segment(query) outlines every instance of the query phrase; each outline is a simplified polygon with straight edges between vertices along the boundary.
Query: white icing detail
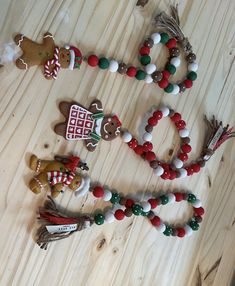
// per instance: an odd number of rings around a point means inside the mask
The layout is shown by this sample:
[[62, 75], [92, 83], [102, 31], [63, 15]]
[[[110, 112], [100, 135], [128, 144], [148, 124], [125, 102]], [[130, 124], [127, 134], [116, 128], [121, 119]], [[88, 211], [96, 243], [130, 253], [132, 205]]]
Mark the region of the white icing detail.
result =
[[89, 177], [86, 177], [82, 178], [82, 180], [81, 184], [78, 189], [76, 189], [74, 193], [76, 197], [79, 197], [84, 195], [89, 191], [90, 185], [90, 179]]
[[91, 145], [93, 147], [97, 146], [98, 145], [98, 141], [97, 143], [95, 143], [90, 142], [86, 145], [87, 147]]
[[103, 128], [106, 134], [109, 134], [107, 130], [106, 129], [106, 125], [109, 125], [109, 123], [107, 123], [103, 126], [105, 127]]
[[74, 69], [75, 57], [75, 52], [73, 50], [69, 50], [70, 52], [70, 63], [68, 69], [73, 70]]
[[115, 132], [115, 135], [119, 135], [120, 133], [120, 128], [119, 126]]
[[27, 70], [28, 68], [27, 62], [26, 64], [22, 58], [19, 58], [19, 59], [26, 67]]
[[20, 47], [22, 40], [23, 42], [24, 36], [25, 35], [21, 35], [21, 37], [19, 41], [17, 46]]
[[95, 106], [97, 110], [102, 111], [103, 111], [103, 110], [102, 106], [101, 108], [99, 108], [97, 103], [93, 103], [92, 106]]
[[44, 36], [44, 38], [52, 38], [54, 41], [54, 37], [53, 36], [48, 34], [49, 35]]
[[99, 135], [100, 137], [101, 135], [101, 131], [100, 133], [101, 127], [101, 126], [103, 119], [101, 118], [99, 119], [97, 119], [95, 123], [96, 125], [95, 129], [95, 133]]

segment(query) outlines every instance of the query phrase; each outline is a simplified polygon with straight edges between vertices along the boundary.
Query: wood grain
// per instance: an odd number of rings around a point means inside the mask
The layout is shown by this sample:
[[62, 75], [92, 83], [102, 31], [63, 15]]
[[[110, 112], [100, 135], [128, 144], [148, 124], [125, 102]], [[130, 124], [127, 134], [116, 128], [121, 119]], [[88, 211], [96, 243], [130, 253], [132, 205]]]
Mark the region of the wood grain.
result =
[[[26, 72], [19, 71], [11, 61], [0, 69], [1, 80], [0, 85], [0, 161], [1, 165], [0, 174], [1, 187], [0, 200], [0, 285], [99, 285], [130, 286], [134, 285], [187, 286], [205, 285], [222, 286], [234, 285], [235, 250], [234, 246], [235, 236], [235, 144], [232, 140], [221, 147], [201, 173], [189, 178], [166, 182], [154, 177], [150, 169], [118, 139], [110, 143], [102, 142], [94, 154], [89, 154], [80, 142], [67, 142], [53, 132], [52, 128], [61, 118], [57, 107], [60, 100], [71, 99], [88, 106], [93, 98], [101, 99], [107, 112], [116, 112], [125, 126], [135, 135], [139, 135], [139, 125], [146, 112], [152, 105], [167, 104], [181, 112], [191, 131], [193, 152], [190, 158], [195, 160], [200, 152], [205, 132], [203, 115], [215, 115], [226, 123], [235, 124], [234, 110], [235, 102], [235, 9], [233, 0], [221, 0], [193, 1], [181, 0], [179, 9], [183, 30], [192, 43], [200, 66], [198, 79], [191, 90], [178, 97], [164, 94], [159, 88], [129, 79], [122, 76], [90, 68], [83, 64], [80, 71], [62, 71], [56, 81], [45, 81], [39, 68], [32, 68]], [[129, 218], [122, 222], [89, 229], [51, 246], [47, 252], [43, 251], [33, 242], [37, 225], [35, 212], [45, 199], [46, 194], [36, 196], [28, 190], [27, 185], [32, 174], [28, 167], [29, 154], [35, 153], [42, 158], [51, 158], [56, 153], [64, 154], [73, 152], [88, 162], [91, 178], [127, 194], [167, 191], [178, 188], [191, 190], [201, 198], [206, 209], [205, 219], [199, 232], [187, 239], [180, 240], [166, 237], [156, 232], [144, 218]], [[73, 43], [85, 53], [94, 52], [138, 65], [137, 55], [139, 45], [146, 35], [155, 30], [151, 23], [156, 12], [169, 9], [169, 1], [151, 0], [144, 8], [136, 7], [136, 0], [125, 1], [95, 0], [80, 1], [18, 0], [0, 0], [0, 49], [6, 43], [10, 44], [15, 33], [20, 32], [35, 40], [40, 40], [44, 32], [49, 31], [54, 34], [58, 44]], [[165, 119], [154, 132], [155, 149], [161, 158], [170, 160], [169, 149], [178, 150], [178, 139], [169, 122]], [[71, 193], [67, 192], [57, 200], [59, 204], [73, 211], [90, 211], [105, 206], [89, 196], [78, 200], [74, 199]], [[185, 205], [161, 208], [159, 214], [170, 221], [177, 215], [179, 221], [189, 214]], [[158, 58], [159, 66], [163, 65], [166, 53], [162, 48]], [[180, 79], [180, 72], [175, 76]]]

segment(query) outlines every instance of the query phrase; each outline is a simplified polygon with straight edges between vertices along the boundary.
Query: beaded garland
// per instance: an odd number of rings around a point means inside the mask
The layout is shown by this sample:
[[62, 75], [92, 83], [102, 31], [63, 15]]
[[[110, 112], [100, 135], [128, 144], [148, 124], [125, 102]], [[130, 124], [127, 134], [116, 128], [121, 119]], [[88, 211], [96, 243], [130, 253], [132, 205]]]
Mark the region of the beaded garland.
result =
[[[41, 248], [46, 249], [49, 242], [50, 242], [65, 238], [76, 231], [84, 229], [91, 226], [95, 223], [97, 225], [101, 225], [105, 223], [111, 223], [115, 221], [120, 221], [127, 217], [131, 217], [132, 215], [141, 216], [148, 218], [153, 227], [158, 231], [162, 233], [166, 236], [172, 236], [182, 238], [186, 236], [190, 236], [193, 232], [198, 230], [204, 213], [204, 210], [201, 205], [201, 201], [194, 195], [190, 193], [176, 192], [165, 194], [155, 197], [150, 198], [146, 201], [136, 201], [131, 198], [122, 197], [119, 193], [111, 191], [99, 185], [95, 185], [90, 190], [94, 197], [111, 203], [113, 207], [105, 212], [99, 212], [94, 215], [88, 216], [87, 214], [85, 221], [81, 220], [85, 216], [75, 217], [77, 218], [65, 216], [55, 208], [55, 204], [51, 210], [52, 206], [47, 200], [43, 209], [42, 207], [39, 212], [41, 219], [47, 223], [40, 228], [39, 229], [37, 242]], [[165, 223], [160, 217], [156, 215], [154, 211], [158, 206], [175, 203], [175, 202], [187, 201], [193, 208], [193, 215], [184, 225], [177, 225]], [[50, 225], [59, 227], [60, 231], [57, 232], [51, 233], [48, 229]], [[71, 224], [76, 224], [75, 228], [68, 234], [66, 226]], [[61, 231], [64, 226], [67, 231]]]

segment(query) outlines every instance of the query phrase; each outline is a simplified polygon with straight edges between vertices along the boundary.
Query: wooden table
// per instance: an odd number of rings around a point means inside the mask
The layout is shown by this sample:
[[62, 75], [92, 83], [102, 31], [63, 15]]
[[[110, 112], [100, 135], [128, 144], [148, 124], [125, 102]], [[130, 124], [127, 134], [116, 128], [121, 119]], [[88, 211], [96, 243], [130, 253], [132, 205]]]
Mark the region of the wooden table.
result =
[[[182, 286], [207, 285], [220, 286], [235, 285], [234, 271], [235, 259], [235, 210], [234, 206], [235, 198], [235, 145], [233, 139], [223, 145], [199, 174], [172, 182], [162, 180], [154, 176], [145, 162], [133, 154], [119, 138], [110, 143], [102, 142], [94, 154], [88, 153], [81, 142], [68, 142], [53, 132], [53, 125], [62, 119], [57, 104], [62, 100], [75, 100], [86, 106], [95, 98], [101, 99], [106, 111], [118, 114], [124, 126], [137, 136], [141, 120], [152, 105], [166, 104], [181, 112], [190, 129], [193, 151], [189, 159], [196, 159], [201, 150], [206, 130], [202, 115], [215, 116], [226, 124], [235, 124], [234, 112], [235, 100], [235, 70], [234, 59], [235, 37], [234, 0], [186, 1], [182, 0], [178, 6], [183, 29], [193, 45], [200, 66], [197, 81], [192, 89], [179, 96], [168, 95], [154, 85], [150, 85], [116, 74], [89, 68], [85, 62], [79, 71], [61, 71], [56, 81], [47, 81], [39, 68], [32, 68], [26, 72], [17, 69], [12, 61], [1, 68], [0, 97], [1, 130], [0, 161], [1, 194], [0, 200], [1, 228], [0, 243], [0, 285], [106, 285], [139, 285]], [[52, 158], [54, 154], [66, 154], [73, 152], [87, 162], [90, 168], [89, 174], [93, 181], [98, 181], [126, 194], [167, 191], [177, 189], [190, 190], [201, 198], [207, 212], [200, 230], [189, 238], [181, 239], [169, 238], [157, 232], [146, 219], [139, 217], [129, 218], [120, 223], [107, 224], [78, 233], [68, 239], [54, 244], [45, 252], [33, 242], [38, 224], [36, 211], [46, 198], [46, 193], [36, 196], [26, 186], [33, 175], [28, 166], [30, 154], [35, 153], [41, 158]], [[144, 8], [136, 7], [136, 1], [86, 0], [51, 1], [47, 0], [0, 0], [1, 50], [4, 43], [13, 44], [12, 38], [16, 32], [21, 32], [39, 42], [44, 32], [49, 31], [54, 34], [58, 44], [72, 43], [80, 48], [84, 54], [91, 52], [138, 65], [137, 53], [141, 41], [156, 28], [151, 25], [155, 13], [170, 8], [167, 1], [150, 0]], [[154, 132], [155, 149], [161, 159], [170, 160], [177, 152], [179, 145], [178, 135], [167, 119], [163, 120]], [[78, 200], [69, 191], [57, 199], [58, 204], [72, 211], [88, 212], [105, 206], [88, 195]], [[184, 204], [162, 207], [158, 213], [167, 220], [178, 222], [189, 217], [189, 210]], [[165, 61], [166, 50], [161, 49], [159, 68]], [[179, 72], [176, 76], [178, 80], [183, 74]]]

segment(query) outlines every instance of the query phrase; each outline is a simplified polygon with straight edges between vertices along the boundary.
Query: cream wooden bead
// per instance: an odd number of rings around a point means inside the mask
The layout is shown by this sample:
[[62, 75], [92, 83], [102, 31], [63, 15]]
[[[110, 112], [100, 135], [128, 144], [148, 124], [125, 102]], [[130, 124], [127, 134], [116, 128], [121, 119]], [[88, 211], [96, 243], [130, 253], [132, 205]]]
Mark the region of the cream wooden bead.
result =
[[173, 87], [173, 91], [171, 93], [176, 95], [177, 94], [180, 92], [180, 89], [178, 85], [176, 84], [174, 84]]
[[155, 64], [149, 63], [151, 64], [149, 64], [145, 66], [145, 70], [148, 75], [152, 74], [155, 70], [156, 71], [157, 68]]
[[173, 57], [170, 61], [170, 63], [176, 67], [176, 68], [180, 66], [181, 61], [179, 57]]
[[166, 230], [166, 225], [161, 222], [161, 224], [160, 225], [155, 228], [162, 233]]
[[115, 60], [111, 60], [109, 64], [109, 71], [112, 72], [117, 72], [119, 65], [117, 61]]
[[179, 171], [180, 177], [181, 178], [185, 178], [187, 176], [187, 172], [186, 169], [182, 168], [181, 168], [177, 171]]
[[149, 212], [151, 209], [151, 204], [147, 202], [141, 202], [141, 206], [142, 206], [144, 212]]
[[153, 78], [149, 75], [146, 75], [145, 80], [145, 82], [149, 84], [153, 82]]
[[188, 225], [185, 225], [184, 228], [186, 236], [191, 236], [193, 232], [192, 228]]
[[164, 169], [160, 166], [157, 167], [157, 168], [153, 170], [153, 171], [155, 175], [160, 176], [164, 173]]
[[154, 44], [158, 44], [159, 43], [161, 39], [161, 35], [158, 33], [153, 33], [151, 36], [152, 41], [153, 39]]
[[202, 206], [202, 204], [200, 200], [198, 199], [196, 199], [196, 201], [192, 203], [193, 207], [198, 208]]
[[105, 213], [105, 221], [109, 223], [111, 223], [115, 221], [115, 217], [113, 213], [114, 212], [109, 211]]
[[188, 129], [184, 128], [184, 129], [179, 130], [179, 136], [182, 138], [188, 137], [189, 136], [189, 132]]
[[192, 71], [196, 72], [198, 69], [198, 64], [194, 63], [190, 63], [188, 66], [188, 71]]
[[179, 158], [175, 158], [173, 162], [173, 163], [175, 167], [175, 168], [179, 169], [182, 168], [183, 164], [183, 163]]
[[168, 203], [171, 204], [175, 203], [176, 199], [175, 200], [175, 195], [171, 193], [167, 194], [168, 199]]
[[145, 132], [143, 136], [143, 140], [146, 141], [151, 142], [152, 140], [152, 134], [147, 132]]
[[123, 141], [126, 143], [130, 142], [132, 138], [131, 132], [130, 134], [128, 131], [125, 131], [122, 136]]
[[110, 201], [111, 197], [112, 199], [112, 195], [111, 191], [107, 190], [106, 188], [104, 191], [104, 193], [103, 200], [106, 201]]
[[168, 107], [164, 106], [159, 109], [162, 113], [163, 115], [163, 117], [167, 117], [169, 115], [170, 111]]

